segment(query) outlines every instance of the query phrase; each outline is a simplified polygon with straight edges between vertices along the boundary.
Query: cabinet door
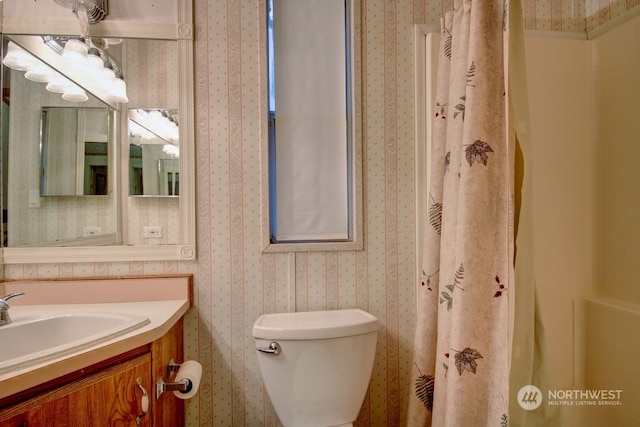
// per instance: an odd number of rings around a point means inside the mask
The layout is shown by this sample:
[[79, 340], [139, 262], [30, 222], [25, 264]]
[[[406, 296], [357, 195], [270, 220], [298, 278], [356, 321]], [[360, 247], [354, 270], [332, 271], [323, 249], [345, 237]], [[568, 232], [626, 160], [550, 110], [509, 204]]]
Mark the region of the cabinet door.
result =
[[142, 412], [141, 406], [142, 390], [137, 384], [137, 379], [142, 377], [142, 385], [148, 392], [151, 387], [151, 354], [145, 354], [77, 381], [15, 406], [10, 413], [0, 414], [0, 426], [5, 427], [62, 427], [67, 426], [71, 427], [150, 426], [150, 414], [138, 418]]
[[45, 426], [57, 426], [68, 425], [70, 419], [68, 398], [65, 396], [36, 406], [20, 414], [14, 416], [6, 420], [0, 418], [0, 425], [3, 427], [22, 427]]

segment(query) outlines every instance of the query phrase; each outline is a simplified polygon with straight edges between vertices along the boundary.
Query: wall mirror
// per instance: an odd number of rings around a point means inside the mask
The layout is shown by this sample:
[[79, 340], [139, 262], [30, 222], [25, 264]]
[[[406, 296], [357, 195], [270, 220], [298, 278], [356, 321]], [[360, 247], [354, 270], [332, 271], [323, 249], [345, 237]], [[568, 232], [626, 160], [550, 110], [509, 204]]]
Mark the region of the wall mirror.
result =
[[[112, 60], [113, 70], [121, 75], [126, 83], [127, 100], [114, 99], [92, 80], [91, 73], [62, 69], [64, 49], [69, 40], [83, 40], [76, 34], [69, 34], [69, 29], [78, 27], [78, 20], [70, 11], [47, 2], [35, 6], [16, 0], [2, 2], [3, 59], [17, 46], [77, 85], [81, 90], [70, 93], [47, 90], [50, 83], [33, 77], [34, 73], [3, 66], [2, 143], [3, 174], [2, 181], [3, 236], [2, 261], [6, 264], [64, 262], [172, 260], [195, 260], [195, 188], [193, 129], [193, 68], [192, 7], [188, 0], [166, 0], [139, 8], [117, 1], [110, 4], [110, 17], [90, 27], [86, 44], [95, 45]], [[49, 45], [52, 38], [61, 46], [58, 52]], [[38, 31], [33, 35], [34, 15], [47, 18], [36, 19]]]

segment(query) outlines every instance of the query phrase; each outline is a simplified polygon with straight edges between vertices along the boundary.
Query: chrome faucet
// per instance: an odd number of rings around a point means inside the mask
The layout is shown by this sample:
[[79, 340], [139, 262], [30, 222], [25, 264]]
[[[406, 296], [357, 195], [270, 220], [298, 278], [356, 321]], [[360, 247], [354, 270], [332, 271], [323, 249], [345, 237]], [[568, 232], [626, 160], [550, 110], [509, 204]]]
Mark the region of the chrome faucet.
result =
[[9, 313], [9, 307], [8, 300], [12, 298], [24, 295], [24, 292], [16, 292], [7, 295], [1, 298], [0, 299], [0, 326], [6, 325], [11, 323], [11, 319]]

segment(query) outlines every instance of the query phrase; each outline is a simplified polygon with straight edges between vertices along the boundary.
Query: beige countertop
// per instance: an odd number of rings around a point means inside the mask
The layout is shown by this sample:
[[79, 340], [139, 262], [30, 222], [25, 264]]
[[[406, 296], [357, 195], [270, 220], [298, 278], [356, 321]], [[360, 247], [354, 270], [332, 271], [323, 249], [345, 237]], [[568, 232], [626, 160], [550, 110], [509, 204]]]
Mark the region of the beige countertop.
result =
[[89, 366], [155, 341], [167, 333], [170, 329], [187, 311], [191, 305], [192, 276], [153, 277], [145, 276], [132, 278], [65, 280], [61, 281], [7, 282], [0, 284], [0, 295], [21, 291], [25, 292], [26, 296], [10, 299], [10, 314], [14, 323], [40, 316], [94, 312], [121, 314], [137, 314], [148, 318], [149, 322], [138, 328], [102, 342], [32, 364], [21, 366], [7, 372], [0, 373], [0, 399]]

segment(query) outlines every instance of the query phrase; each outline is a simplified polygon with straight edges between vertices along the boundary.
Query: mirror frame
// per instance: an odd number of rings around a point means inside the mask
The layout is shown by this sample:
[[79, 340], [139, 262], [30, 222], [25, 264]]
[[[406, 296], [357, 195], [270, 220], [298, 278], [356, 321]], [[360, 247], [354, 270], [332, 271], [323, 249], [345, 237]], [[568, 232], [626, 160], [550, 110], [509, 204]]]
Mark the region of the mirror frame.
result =
[[[179, 243], [174, 245], [142, 245], [138, 246], [122, 245], [105, 246], [15, 247], [5, 247], [1, 249], [0, 260], [2, 264], [69, 263], [97, 262], [158, 261], [187, 261], [196, 259], [195, 177], [194, 58], [193, 33], [193, 13], [191, 0], [177, 0], [177, 25], [142, 26], [130, 23], [110, 23], [108, 19], [91, 27], [90, 32], [91, 36], [177, 40], [178, 46], [179, 89], [179, 108], [181, 125], [179, 131], [181, 149], [180, 158], [181, 184], [179, 200], [180, 235]], [[18, 34], [35, 34], [30, 30], [33, 26], [10, 22], [3, 22], [0, 2], [0, 32], [13, 35]], [[38, 34], [64, 35], [68, 29], [53, 21], [50, 27], [44, 22]], [[117, 121], [124, 123], [123, 116], [128, 111], [126, 104], [120, 104], [117, 109], [119, 113]], [[122, 168], [118, 160], [115, 164], [114, 176], [119, 178]], [[128, 197], [128, 192], [123, 195], [121, 190], [117, 190], [115, 194], [117, 198]], [[126, 127], [121, 125], [120, 143], [126, 134]], [[122, 151], [119, 143], [116, 152]], [[116, 158], [122, 161], [122, 157], [119, 153]], [[118, 218], [118, 222], [122, 223], [122, 218]]]

